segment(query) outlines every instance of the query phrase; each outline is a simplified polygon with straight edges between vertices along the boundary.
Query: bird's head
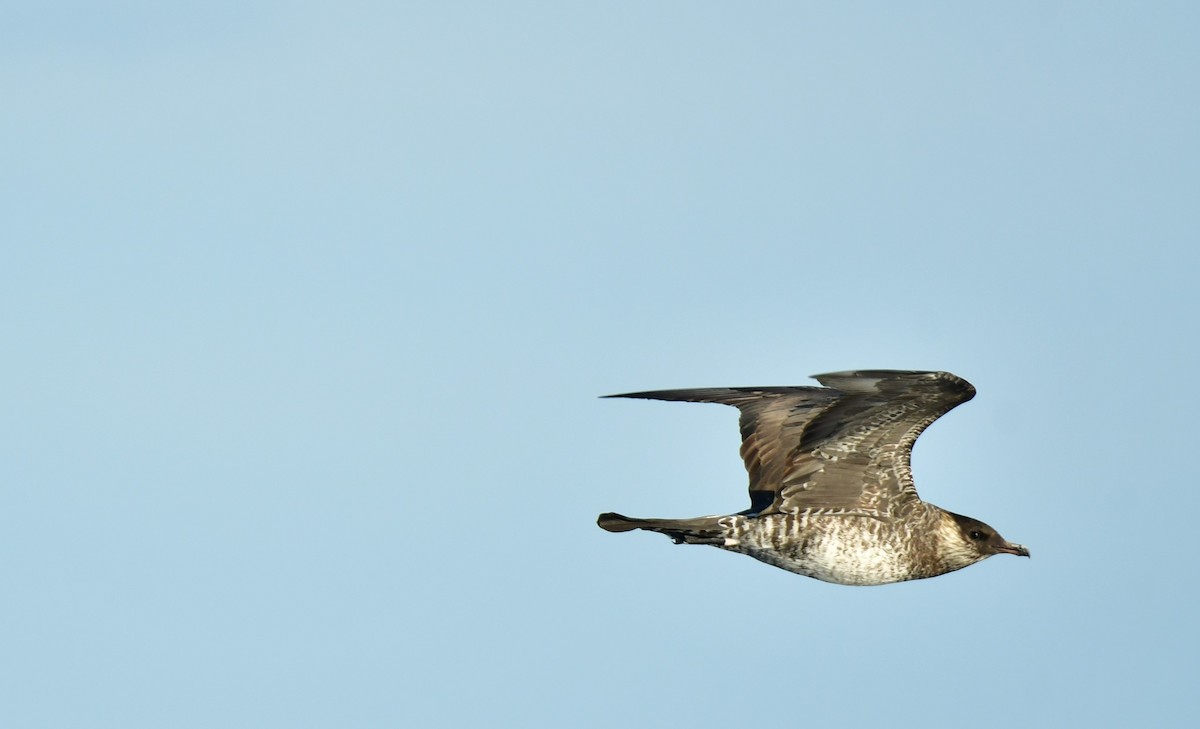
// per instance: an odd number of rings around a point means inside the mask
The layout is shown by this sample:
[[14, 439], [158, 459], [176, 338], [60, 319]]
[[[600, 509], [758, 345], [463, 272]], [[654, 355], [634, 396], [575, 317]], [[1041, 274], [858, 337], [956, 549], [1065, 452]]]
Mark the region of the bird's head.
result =
[[996, 554], [1009, 554], [1027, 557], [1031, 556], [1028, 549], [1022, 545], [1009, 542], [987, 524], [972, 518], [946, 512], [953, 522], [953, 528], [946, 531], [952, 532], [955, 550], [976, 557], [971, 561], [978, 561]]

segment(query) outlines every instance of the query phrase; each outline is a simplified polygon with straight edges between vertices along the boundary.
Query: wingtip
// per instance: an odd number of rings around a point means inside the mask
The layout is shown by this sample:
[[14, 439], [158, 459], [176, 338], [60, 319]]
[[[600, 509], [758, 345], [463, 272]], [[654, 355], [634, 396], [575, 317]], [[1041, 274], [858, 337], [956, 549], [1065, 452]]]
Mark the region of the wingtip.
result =
[[656, 396], [662, 393], [666, 393], [671, 391], [646, 391], [644, 392], [634, 392], [618, 393], [599, 396], [600, 399], [612, 399], [616, 398], [637, 399], [657, 399]]

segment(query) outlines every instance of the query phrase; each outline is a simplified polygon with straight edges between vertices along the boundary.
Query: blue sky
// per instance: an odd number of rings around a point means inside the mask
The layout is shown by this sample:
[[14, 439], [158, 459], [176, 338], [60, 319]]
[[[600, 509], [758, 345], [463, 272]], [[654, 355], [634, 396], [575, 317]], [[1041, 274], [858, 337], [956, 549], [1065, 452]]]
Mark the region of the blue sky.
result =
[[[1194, 437], [1200, 177], [1200, 13], [1193, 4], [573, 3], [62, 3], [10, 3], [0, 26], [3, 162], [0, 172], [0, 412], [0, 725], [15, 727], [633, 726], [751, 724], [930, 726], [1194, 725], [1197, 666]], [[926, 432], [915, 451], [916, 480], [926, 500], [984, 520], [1033, 551], [1031, 561], [1000, 557], [938, 579], [866, 589], [822, 584], [717, 550], [673, 546], [656, 534], [610, 535], [593, 526], [597, 512], [676, 517], [741, 510], [747, 503], [734, 411], [715, 406], [596, 399], [611, 392], [688, 386], [804, 384], [811, 373], [850, 368], [948, 369], [974, 382], [980, 394]]]

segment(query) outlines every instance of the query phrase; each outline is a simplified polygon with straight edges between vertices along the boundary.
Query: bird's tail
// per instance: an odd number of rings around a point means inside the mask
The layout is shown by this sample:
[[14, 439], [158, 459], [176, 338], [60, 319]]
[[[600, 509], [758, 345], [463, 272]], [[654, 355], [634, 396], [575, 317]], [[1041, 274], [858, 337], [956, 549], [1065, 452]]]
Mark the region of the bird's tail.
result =
[[623, 532], [641, 529], [665, 534], [677, 543], [720, 545], [724, 543], [724, 529], [719, 522], [721, 517], [701, 517], [689, 519], [635, 519], [611, 512], [599, 515], [597, 523], [602, 529], [611, 532]]

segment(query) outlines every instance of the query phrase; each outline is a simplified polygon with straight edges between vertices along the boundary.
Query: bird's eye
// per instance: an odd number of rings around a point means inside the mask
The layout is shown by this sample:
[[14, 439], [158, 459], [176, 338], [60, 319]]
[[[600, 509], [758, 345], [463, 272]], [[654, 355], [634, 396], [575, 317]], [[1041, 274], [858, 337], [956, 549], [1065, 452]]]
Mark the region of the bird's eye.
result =
[[985, 534], [977, 530], [969, 532], [970, 539], [977, 541], [985, 539]]

